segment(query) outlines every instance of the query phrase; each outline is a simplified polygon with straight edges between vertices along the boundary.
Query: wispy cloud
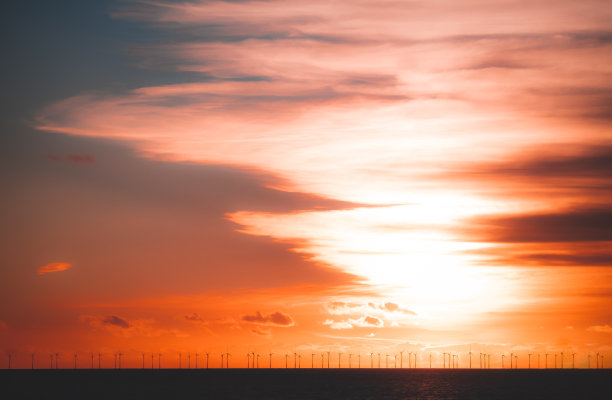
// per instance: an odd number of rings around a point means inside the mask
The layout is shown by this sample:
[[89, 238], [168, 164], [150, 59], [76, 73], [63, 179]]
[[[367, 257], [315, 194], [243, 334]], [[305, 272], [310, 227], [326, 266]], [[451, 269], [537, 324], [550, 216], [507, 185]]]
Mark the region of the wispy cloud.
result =
[[49, 273], [63, 271], [72, 268], [73, 265], [71, 263], [59, 262], [54, 262], [56, 263], [51, 263], [43, 266], [39, 268], [37, 272], [38, 274], [39, 275], [43, 275]]

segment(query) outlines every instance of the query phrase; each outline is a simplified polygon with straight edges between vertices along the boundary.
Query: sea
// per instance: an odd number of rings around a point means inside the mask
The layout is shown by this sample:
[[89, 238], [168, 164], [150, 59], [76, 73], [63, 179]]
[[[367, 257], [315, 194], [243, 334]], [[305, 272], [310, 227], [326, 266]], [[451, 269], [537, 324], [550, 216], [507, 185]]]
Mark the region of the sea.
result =
[[249, 399], [335, 399], [480, 399], [612, 399], [612, 370], [600, 369], [411, 369], [331, 369], [135, 369], [19, 370], [0, 370], [0, 398], [7, 399]]

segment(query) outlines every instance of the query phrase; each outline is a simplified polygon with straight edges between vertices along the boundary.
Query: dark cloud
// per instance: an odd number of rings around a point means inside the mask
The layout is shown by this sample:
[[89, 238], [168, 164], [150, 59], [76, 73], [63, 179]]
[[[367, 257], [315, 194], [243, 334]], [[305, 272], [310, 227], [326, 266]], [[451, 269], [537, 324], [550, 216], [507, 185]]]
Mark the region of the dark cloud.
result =
[[129, 328], [130, 324], [124, 319], [120, 317], [113, 315], [112, 316], [108, 316], [104, 317], [101, 321], [102, 324], [106, 325], [110, 325], [117, 326], [123, 328]]
[[474, 240], [485, 242], [511, 243], [550, 242], [589, 242], [612, 241], [612, 208], [603, 208], [601, 209], [585, 209], [567, 210], [562, 212], [484, 217], [480, 217], [467, 221], [466, 233]]
[[93, 164], [97, 162], [94, 156], [89, 154], [70, 154], [65, 156], [55, 155], [47, 155], [47, 159], [58, 162], [67, 162], [77, 164]]
[[202, 317], [197, 313], [193, 312], [195, 313], [193, 313], [189, 315], [185, 315], [184, 318], [189, 321], [199, 322], [203, 321]]
[[259, 311], [252, 315], [246, 315], [242, 317], [242, 320], [246, 322], [255, 323], [265, 325], [285, 326], [285, 327], [294, 325], [292, 318], [288, 315], [279, 312], [275, 312], [271, 314], [264, 316]]

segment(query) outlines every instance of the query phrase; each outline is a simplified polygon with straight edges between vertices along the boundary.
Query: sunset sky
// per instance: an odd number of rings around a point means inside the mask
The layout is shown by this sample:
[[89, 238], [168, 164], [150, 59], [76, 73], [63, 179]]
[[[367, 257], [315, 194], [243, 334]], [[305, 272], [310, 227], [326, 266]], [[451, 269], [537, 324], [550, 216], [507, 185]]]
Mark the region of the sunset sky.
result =
[[585, 367], [597, 351], [612, 361], [612, 3], [608, 0], [464, 0], [354, 0], [172, 1], [168, 0], [50, 1], [15, 1], [3, 12], [0, 110], [2, 198], [0, 293], [0, 360], [4, 369], [10, 353], [17, 367], [29, 367], [32, 352], [39, 367], [48, 367], [50, 354], [60, 353], [60, 366], [70, 367], [77, 351], [80, 366], [89, 366], [88, 353], [103, 353], [103, 366], [112, 367], [113, 353], [122, 352], [129, 368], [161, 352], [163, 366], [178, 366], [178, 354], [210, 352], [210, 366], [220, 366], [220, 353], [231, 352], [230, 366], [245, 367], [247, 352], [274, 353], [273, 366], [284, 366], [284, 354], [301, 353], [303, 367], [322, 352], [344, 353], [342, 365], [348, 367], [348, 354], [368, 355], [416, 352], [420, 364], [442, 364], [442, 352], [455, 352], [465, 367], [468, 352], [492, 354], [492, 367], [501, 366], [501, 354], [518, 353], [520, 367], [527, 367], [527, 354], [577, 353], [577, 366]]

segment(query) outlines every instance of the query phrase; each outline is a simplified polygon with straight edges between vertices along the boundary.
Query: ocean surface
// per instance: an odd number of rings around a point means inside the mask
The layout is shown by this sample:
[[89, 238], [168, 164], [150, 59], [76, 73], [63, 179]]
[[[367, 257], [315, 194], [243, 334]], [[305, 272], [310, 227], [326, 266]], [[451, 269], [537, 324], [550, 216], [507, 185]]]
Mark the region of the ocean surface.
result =
[[265, 399], [510, 399], [580, 399], [599, 398], [612, 399], [612, 370], [574, 370], [564, 369], [532, 370], [389, 369], [249, 369], [115, 370], [4, 370], [0, 371], [0, 398], [9, 399]]

